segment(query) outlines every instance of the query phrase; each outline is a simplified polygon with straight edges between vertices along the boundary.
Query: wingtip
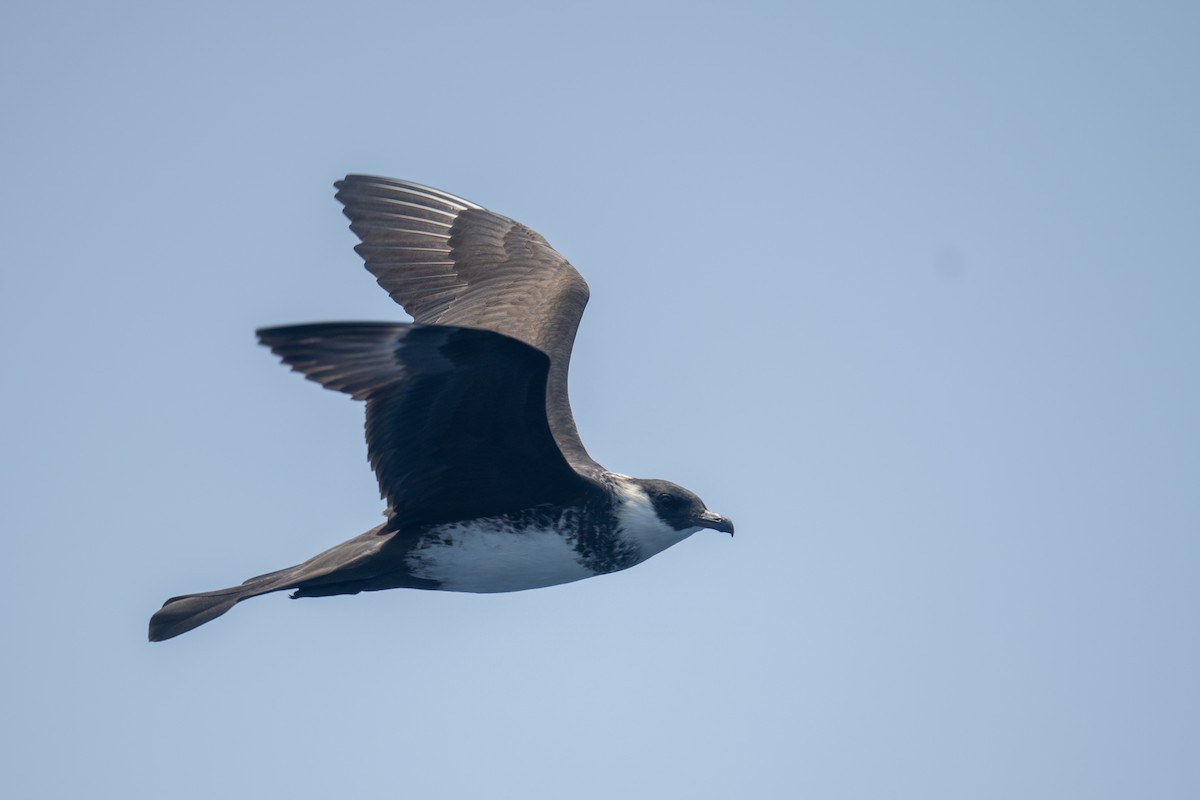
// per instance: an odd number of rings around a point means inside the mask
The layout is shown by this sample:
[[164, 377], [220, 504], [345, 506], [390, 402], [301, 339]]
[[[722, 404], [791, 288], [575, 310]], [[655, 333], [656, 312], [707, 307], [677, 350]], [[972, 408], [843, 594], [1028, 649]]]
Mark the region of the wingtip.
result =
[[349, 173], [340, 180], [333, 182], [336, 190], [335, 197], [340, 200], [343, 192], [371, 185], [385, 189], [413, 192], [439, 202], [460, 206], [462, 210], [470, 209], [483, 210], [484, 207], [466, 199], [427, 185], [412, 181], [358, 173]]

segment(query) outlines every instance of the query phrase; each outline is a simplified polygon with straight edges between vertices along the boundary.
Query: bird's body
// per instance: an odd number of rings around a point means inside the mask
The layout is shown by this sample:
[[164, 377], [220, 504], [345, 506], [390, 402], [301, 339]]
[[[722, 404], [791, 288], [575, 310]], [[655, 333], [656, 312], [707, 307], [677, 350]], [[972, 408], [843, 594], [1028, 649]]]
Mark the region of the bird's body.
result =
[[638, 479], [608, 471], [591, 459], [578, 438], [566, 391], [570, 349], [589, 291], [579, 274], [534, 231], [459, 198], [408, 182], [348, 175], [337, 194], [363, 243], [356, 248], [384, 288], [413, 315], [415, 323], [326, 323], [261, 329], [259, 339], [295, 370], [327, 387], [365, 401], [368, 455], [388, 504], [385, 523], [295, 566], [253, 578], [238, 587], [169, 599], [150, 621], [151, 640], [172, 638], [218, 616], [243, 599], [288, 588], [301, 597], [408, 588], [486, 593], [516, 591], [566, 583], [634, 566], [704, 527], [733, 532], [732, 522], [706, 510], [697, 496], [667, 481]]
[[615, 504], [598, 503], [594, 510], [559, 506], [537, 507], [502, 516], [437, 525], [422, 534], [404, 559], [411, 576], [435, 582], [441, 590], [486, 593], [516, 591], [562, 584], [631, 567], [683, 539], [700, 528], [674, 529], [658, 520], [645, 493], [631, 484], [627, 477], [610, 473], [606, 478], [617, 498]]

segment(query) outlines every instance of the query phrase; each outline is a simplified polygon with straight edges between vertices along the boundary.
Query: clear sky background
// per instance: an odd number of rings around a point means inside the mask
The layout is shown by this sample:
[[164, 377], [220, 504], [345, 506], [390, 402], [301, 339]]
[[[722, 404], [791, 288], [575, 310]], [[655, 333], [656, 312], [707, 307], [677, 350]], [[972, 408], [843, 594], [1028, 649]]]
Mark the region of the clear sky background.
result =
[[[1194, 798], [1200, 795], [1200, 100], [1200, 9], [1190, 2], [1038, 3], [6, 3], [0, 11], [0, 357], [3, 363], [0, 773], [9, 797], [832, 798]], [[634, 570], [572, 585], [497, 597], [397, 591], [319, 600], [262, 597], [173, 642], [147, 644], [146, 619], [170, 595], [221, 587], [293, 563], [376, 524], [382, 508], [361, 440], [361, 406], [291, 374], [253, 340], [258, 325], [404, 317], [362, 267], [330, 184], [349, 171], [410, 178], [459, 194], [538, 229], [584, 273], [593, 290], [572, 367], [575, 414], [590, 452], [612, 470], [681, 482], [738, 523], [736, 539], [706, 531]]]

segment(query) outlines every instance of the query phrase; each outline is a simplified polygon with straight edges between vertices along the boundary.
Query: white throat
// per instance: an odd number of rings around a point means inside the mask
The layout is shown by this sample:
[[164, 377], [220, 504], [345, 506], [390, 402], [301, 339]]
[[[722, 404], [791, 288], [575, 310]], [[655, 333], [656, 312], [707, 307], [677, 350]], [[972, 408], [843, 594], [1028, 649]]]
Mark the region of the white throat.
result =
[[628, 476], [617, 473], [608, 473], [617, 498], [615, 512], [618, 522], [618, 534], [637, 547], [643, 561], [682, 541], [702, 528], [698, 527], [677, 530], [659, 518], [649, 495]]

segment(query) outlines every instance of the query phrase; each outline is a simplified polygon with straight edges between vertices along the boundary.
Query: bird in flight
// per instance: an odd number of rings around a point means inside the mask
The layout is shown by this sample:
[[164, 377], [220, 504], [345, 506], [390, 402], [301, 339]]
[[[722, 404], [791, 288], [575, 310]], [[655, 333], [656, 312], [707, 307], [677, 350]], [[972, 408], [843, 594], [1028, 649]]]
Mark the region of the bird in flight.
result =
[[732, 520], [708, 510], [696, 494], [665, 480], [635, 478], [603, 469], [585, 451], [572, 417], [567, 390], [570, 354], [589, 291], [581, 275], [534, 230], [458, 197], [407, 181], [351, 174], [335, 185], [367, 269], [415, 321], [318, 323], [259, 329], [257, 338], [291, 368], [323, 386], [365, 401], [368, 456], [387, 506], [384, 523], [292, 567], [255, 577], [231, 588], [170, 598], [149, 622], [150, 641], [168, 640], [222, 615], [240, 601], [270, 592], [293, 590], [292, 597], [314, 597], [403, 588], [483, 593], [516, 591], [561, 584], [632, 567], [704, 528], [734, 534]]

